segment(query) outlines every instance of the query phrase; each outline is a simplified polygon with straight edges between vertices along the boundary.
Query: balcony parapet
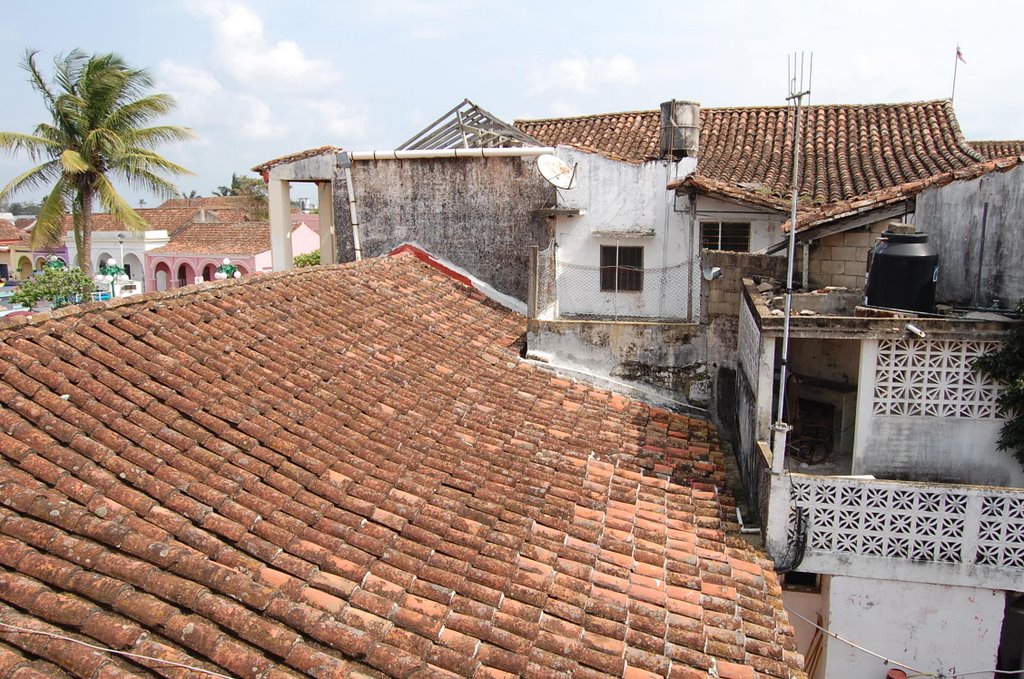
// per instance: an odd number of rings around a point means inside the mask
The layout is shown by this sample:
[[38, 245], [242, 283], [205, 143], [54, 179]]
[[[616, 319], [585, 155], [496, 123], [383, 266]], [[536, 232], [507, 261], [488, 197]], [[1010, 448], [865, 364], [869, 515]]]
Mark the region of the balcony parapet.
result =
[[798, 541], [798, 518], [802, 513], [804, 554], [797, 569], [812, 572], [1004, 589], [1017, 589], [1024, 576], [1024, 489], [880, 480], [868, 478], [779, 474], [772, 477], [772, 507], [770, 511], [767, 544], [772, 556], [791, 554]]

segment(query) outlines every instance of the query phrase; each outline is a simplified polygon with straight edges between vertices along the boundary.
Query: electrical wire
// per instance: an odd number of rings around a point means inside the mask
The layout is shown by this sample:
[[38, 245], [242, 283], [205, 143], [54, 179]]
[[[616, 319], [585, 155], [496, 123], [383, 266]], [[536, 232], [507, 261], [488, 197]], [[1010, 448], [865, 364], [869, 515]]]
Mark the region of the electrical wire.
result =
[[234, 679], [230, 676], [202, 668], [159, 658], [144, 655], [95, 645], [70, 637], [55, 633], [41, 630], [36, 630], [0, 622], [0, 627], [9, 629], [16, 633], [40, 635], [55, 639], [63, 640], [105, 653], [109, 653], [152, 662], [164, 665], [171, 666], [205, 674], [222, 679]]
[[787, 612], [801, 619], [826, 634], [856, 649], [882, 660], [885, 665], [895, 665], [916, 673], [911, 676], [929, 677], [934, 677], [934, 674], [921, 671], [907, 664], [894, 660], [875, 652], [847, 639], [832, 631], [819, 625], [815, 622], [795, 611], [786, 607]]
[[906, 679], [912, 679], [916, 677], [931, 677], [937, 679], [947, 678], [954, 679], [980, 674], [989, 674], [993, 675], [998, 672], [1005, 675], [1024, 675], [1024, 670], [1003, 670], [997, 669], [979, 670], [967, 672], [954, 672], [949, 675], [922, 671], [903, 663], [884, 656], [861, 646], [820, 625], [792, 609], [786, 608], [787, 612], [801, 619], [826, 634], [856, 649], [882, 660], [885, 665], [895, 665], [915, 672]]

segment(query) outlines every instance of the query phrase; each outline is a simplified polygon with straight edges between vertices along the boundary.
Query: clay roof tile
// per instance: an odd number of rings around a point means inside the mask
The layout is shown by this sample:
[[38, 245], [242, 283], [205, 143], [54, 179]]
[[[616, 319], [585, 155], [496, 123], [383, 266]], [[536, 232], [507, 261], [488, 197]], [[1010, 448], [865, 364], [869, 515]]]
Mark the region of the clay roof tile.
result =
[[408, 255], [209, 284], [0, 322], [0, 623], [13, 626], [0, 635], [0, 678], [33, 669], [51, 676], [150, 676], [155, 662], [17, 630], [35, 630], [232, 676], [406, 676], [637, 673], [711, 665], [803, 678], [771, 563], [732, 533], [733, 500], [723, 490], [723, 459], [714, 428], [708, 423], [558, 377], [520, 361], [515, 348], [526, 322]]

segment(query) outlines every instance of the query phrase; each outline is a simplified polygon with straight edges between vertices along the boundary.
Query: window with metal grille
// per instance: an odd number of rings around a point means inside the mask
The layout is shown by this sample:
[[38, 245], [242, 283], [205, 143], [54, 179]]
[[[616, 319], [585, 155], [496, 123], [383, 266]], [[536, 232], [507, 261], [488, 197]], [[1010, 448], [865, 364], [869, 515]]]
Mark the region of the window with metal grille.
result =
[[600, 282], [602, 291], [643, 291], [643, 247], [629, 246], [601, 246]]
[[750, 222], [701, 222], [701, 245], [703, 249], [728, 251], [749, 252], [750, 236]]

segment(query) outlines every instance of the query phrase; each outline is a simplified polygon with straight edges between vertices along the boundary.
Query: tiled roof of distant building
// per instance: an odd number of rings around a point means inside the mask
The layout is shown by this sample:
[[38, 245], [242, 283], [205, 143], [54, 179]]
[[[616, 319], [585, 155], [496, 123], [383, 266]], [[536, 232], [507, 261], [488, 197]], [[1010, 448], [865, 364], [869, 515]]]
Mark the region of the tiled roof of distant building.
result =
[[0, 220], [0, 242], [15, 242], [20, 241], [23, 235], [14, 222], [6, 220]]
[[148, 251], [151, 255], [166, 254], [193, 255], [238, 255], [251, 256], [270, 250], [270, 229], [268, 222], [243, 221], [241, 222], [191, 223], [175, 233], [167, 244]]
[[571, 146], [617, 159], [636, 162], [658, 158], [661, 127], [660, 111], [632, 111], [626, 112], [537, 120], [516, 120], [516, 127], [541, 142], [552, 146], [563, 145]]
[[0, 675], [134, 676], [179, 670], [74, 644], [67, 638], [237, 677], [325, 676], [662, 676], [803, 677], [771, 562], [730, 533], [731, 500], [721, 493], [722, 455], [710, 424], [554, 376], [519, 359], [517, 349], [526, 321], [408, 256], [210, 284], [0, 322], [0, 624]]
[[204, 208], [210, 210], [229, 210], [246, 211], [250, 210], [254, 199], [249, 196], [211, 196], [207, 197], [185, 198], [168, 199], [158, 207], [163, 208]]
[[967, 142], [987, 159], [994, 159], [1007, 157], [1024, 155], [1024, 140], [1010, 140], [1006, 141], [973, 141]]
[[[148, 230], [166, 230], [170, 232], [186, 224], [201, 212], [201, 207], [161, 207], [154, 208], [139, 208], [134, 211], [146, 221]], [[108, 213], [93, 213], [91, 223], [93, 231], [103, 231], [110, 232], [117, 231], [128, 232], [127, 227], [112, 215]], [[71, 215], [66, 215], [63, 222], [65, 231], [70, 232], [73, 227], [73, 219]]]

